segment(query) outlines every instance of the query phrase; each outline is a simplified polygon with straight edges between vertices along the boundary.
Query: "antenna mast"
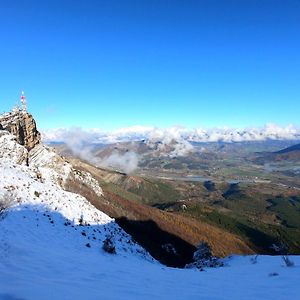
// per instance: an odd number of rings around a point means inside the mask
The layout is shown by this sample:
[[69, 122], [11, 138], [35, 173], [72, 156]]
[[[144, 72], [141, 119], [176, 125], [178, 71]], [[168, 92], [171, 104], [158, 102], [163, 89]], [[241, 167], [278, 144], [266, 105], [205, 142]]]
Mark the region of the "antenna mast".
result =
[[22, 111], [23, 113], [27, 113], [27, 103], [26, 98], [24, 94], [24, 91], [21, 92], [21, 98], [20, 96], [22, 107]]

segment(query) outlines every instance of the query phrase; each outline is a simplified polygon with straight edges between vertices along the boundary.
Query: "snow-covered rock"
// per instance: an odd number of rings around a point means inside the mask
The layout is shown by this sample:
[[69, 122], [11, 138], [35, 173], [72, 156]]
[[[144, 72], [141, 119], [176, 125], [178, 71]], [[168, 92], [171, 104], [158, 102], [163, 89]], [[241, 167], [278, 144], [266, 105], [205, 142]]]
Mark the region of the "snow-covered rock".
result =
[[88, 187], [94, 191], [97, 196], [102, 196], [103, 194], [103, 192], [96, 179], [93, 178], [91, 174], [85, 171], [75, 170], [73, 170], [73, 174], [75, 178], [76, 179], [87, 185]]
[[[30, 151], [28, 165], [23, 165], [19, 164], [20, 158], [24, 153], [28, 154], [26, 149], [17, 143], [13, 136], [6, 132], [0, 136], [1, 155], [0, 162], [0, 198], [4, 202], [6, 197], [15, 199], [14, 205], [10, 210], [8, 214], [8, 220], [10, 215], [17, 215], [21, 212], [32, 216], [32, 211], [51, 220], [48, 226], [54, 225], [54, 219], [61, 220], [57, 222], [57, 227], [65, 233], [65, 226], [71, 226], [77, 230], [76, 227], [80, 225], [84, 230], [85, 234], [88, 238], [90, 246], [97, 241], [99, 248], [104, 240], [108, 235], [113, 237], [116, 241], [117, 251], [133, 252], [148, 259], [152, 260], [149, 254], [141, 247], [133, 242], [130, 236], [125, 233], [110, 217], [97, 209], [82, 196], [63, 190], [63, 184], [71, 172], [75, 172], [72, 168], [72, 166], [50, 149], [40, 145]], [[91, 186], [97, 195], [101, 196], [102, 192], [101, 188], [88, 172], [77, 174], [78, 179]], [[35, 219], [30, 221], [35, 223]], [[36, 226], [39, 226], [38, 221]]]
[[17, 110], [6, 114], [0, 114], [0, 128], [8, 131], [15, 136], [17, 141], [20, 145], [24, 145], [25, 148], [30, 151], [32, 149], [37, 145], [41, 143], [41, 133], [37, 130], [36, 123], [32, 115], [26, 112], [19, 110]]
[[38, 171], [40, 175], [44, 180], [49, 181], [53, 181], [63, 187], [67, 179], [72, 171], [72, 166], [67, 162], [60, 156], [55, 153], [52, 149], [45, 146], [41, 144], [39, 144], [29, 152], [29, 157], [28, 162], [31, 167], [35, 167]]
[[18, 164], [27, 164], [28, 156], [28, 152], [26, 148], [20, 145], [16, 142], [16, 140], [15, 136], [11, 135], [8, 131], [0, 130], [0, 159], [3, 160], [9, 160], [13, 163]]

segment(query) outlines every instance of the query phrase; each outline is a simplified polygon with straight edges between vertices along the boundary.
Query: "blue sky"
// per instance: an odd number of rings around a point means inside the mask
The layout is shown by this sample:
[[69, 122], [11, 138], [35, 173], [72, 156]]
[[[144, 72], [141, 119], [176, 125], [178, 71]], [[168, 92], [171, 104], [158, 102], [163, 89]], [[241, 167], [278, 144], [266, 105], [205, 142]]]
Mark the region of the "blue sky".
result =
[[299, 126], [300, 98], [300, 0], [255, 0], [229, 1], [223, 0], [191, 1], [187, 0], [177, 1], [154, 0], [118, 1], [85, 0], [17, 1], [11, 0], [0, 2], [0, 73], [0, 99], [1, 111], [8, 110], [19, 97], [20, 90], [24, 90], [27, 96], [29, 109], [37, 119], [40, 129], [75, 126], [111, 129], [136, 125], [165, 127], [175, 125], [194, 127], [230, 126], [234, 127], [259, 126], [271, 122], [281, 125], [294, 124]]

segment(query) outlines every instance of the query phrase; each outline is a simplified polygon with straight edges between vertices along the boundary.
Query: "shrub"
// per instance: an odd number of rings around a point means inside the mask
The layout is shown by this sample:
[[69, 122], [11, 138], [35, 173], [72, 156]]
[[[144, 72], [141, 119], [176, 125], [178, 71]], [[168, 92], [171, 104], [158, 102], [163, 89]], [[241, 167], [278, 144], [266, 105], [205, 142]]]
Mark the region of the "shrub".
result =
[[40, 192], [36, 191], [34, 191], [34, 195], [37, 197], [38, 197], [42, 194]]
[[103, 246], [102, 247], [105, 252], [112, 254], [116, 254], [116, 251], [114, 243], [112, 236], [108, 236], [103, 242]]
[[291, 260], [290, 259], [288, 255], [288, 247], [283, 243], [280, 243], [276, 244], [272, 244], [271, 249], [272, 249], [277, 253], [281, 255], [282, 259], [287, 267], [291, 267], [294, 266], [294, 262]]
[[0, 219], [3, 219], [6, 215], [8, 209], [15, 204], [16, 200], [16, 197], [14, 193], [12, 192], [7, 192], [1, 197], [0, 198]]
[[211, 250], [210, 246], [206, 242], [202, 241], [197, 247], [197, 249], [194, 253], [193, 258], [194, 262], [190, 264], [186, 265], [186, 268], [198, 268], [198, 269], [202, 270], [206, 267], [220, 267], [224, 265], [217, 257], [213, 256]]
[[258, 255], [253, 256], [255, 257], [251, 257], [250, 261], [251, 261], [252, 264], [256, 264], [258, 259]]

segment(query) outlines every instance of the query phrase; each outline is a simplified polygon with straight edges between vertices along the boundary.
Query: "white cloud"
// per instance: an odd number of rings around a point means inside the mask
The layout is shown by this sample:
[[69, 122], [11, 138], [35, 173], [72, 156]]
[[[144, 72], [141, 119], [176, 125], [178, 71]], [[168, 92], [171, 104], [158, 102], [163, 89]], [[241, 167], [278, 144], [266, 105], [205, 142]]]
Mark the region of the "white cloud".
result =
[[153, 127], [134, 126], [127, 128], [123, 128], [113, 131], [108, 132], [97, 128], [86, 130], [81, 128], [55, 129], [42, 132], [44, 142], [63, 142], [67, 144], [74, 154], [90, 162], [99, 166], [108, 167], [120, 170], [129, 173], [133, 171], [137, 168], [139, 160], [139, 155], [132, 151], [127, 152], [123, 154], [116, 151], [109, 155], [103, 158], [96, 157], [93, 150], [93, 144], [99, 143], [110, 144], [120, 142], [137, 141], [144, 140], [156, 155], [167, 155], [171, 157], [184, 156], [192, 152], [193, 148], [191, 142], [238, 142], [253, 141], [276, 140], [300, 140], [300, 130], [292, 125], [281, 127], [275, 124], [268, 124], [261, 128], [248, 128], [244, 129], [226, 128], [216, 128], [210, 129], [200, 128], [190, 129], [183, 127], [157, 128]]
[[103, 158], [96, 156], [93, 150], [93, 144], [98, 143], [109, 143], [116, 142], [120, 137], [127, 139], [127, 133], [118, 132], [114, 135], [109, 135], [105, 134], [99, 129], [84, 130], [80, 128], [61, 129], [63, 128], [49, 131], [43, 131], [43, 138], [45, 142], [64, 142], [71, 150], [74, 154], [83, 159], [98, 166], [107, 167], [130, 173], [134, 171], [137, 167], [139, 158], [137, 154], [131, 151], [122, 154], [115, 152]]
[[293, 140], [300, 139], [300, 129], [292, 125], [281, 127], [275, 124], [268, 124], [260, 128], [248, 128], [244, 129], [230, 128], [211, 128], [213, 129], [199, 128], [190, 129], [183, 127], [157, 128], [153, 127], [135, 126], [126, 128], [122, 128], [112, 131], [105, 131], [96, 128], [87, 130], [79, 128], [63, 128], [43, 131], [43, 138], [45, 142], [68, 142], [80, 144], [87, 144], [100, 143], [109, 144], [118, 142], [135, 141], [145, 139], [149, 145], [159, 142], [162, 143], [160, 147], [164, 147], [173, 143], [176, 149], [175, 141], [179, 145], [177, 150], [180, 154], [184, 149], [189, 150], [190, 146], [189, 142], [235, 142], [273, 140]]
[[139, 159], [138, 155], [134, 152], [133, 151], [129, 151], [123, 154], [121, 154], [115, 151], [110, 155], [103, 158], [99, 163], [99, 165], [103, 167], [107, 167], [123, 171], [127, 173], [130, 173], [134, 171], [138, 166]]
[[167, 129], [162, 129], [156, 128], [151, 131], [146, 137], [147, 143], [150, 147], [158, 146], [158, 151], [165, 153], [169, 153], [169, 156], [174, 157], [187, 155], [188, 153], [193, 151], [193, 147], [183, 134], [187, 133], [186, 128], [178, 127], [172, 127]]

